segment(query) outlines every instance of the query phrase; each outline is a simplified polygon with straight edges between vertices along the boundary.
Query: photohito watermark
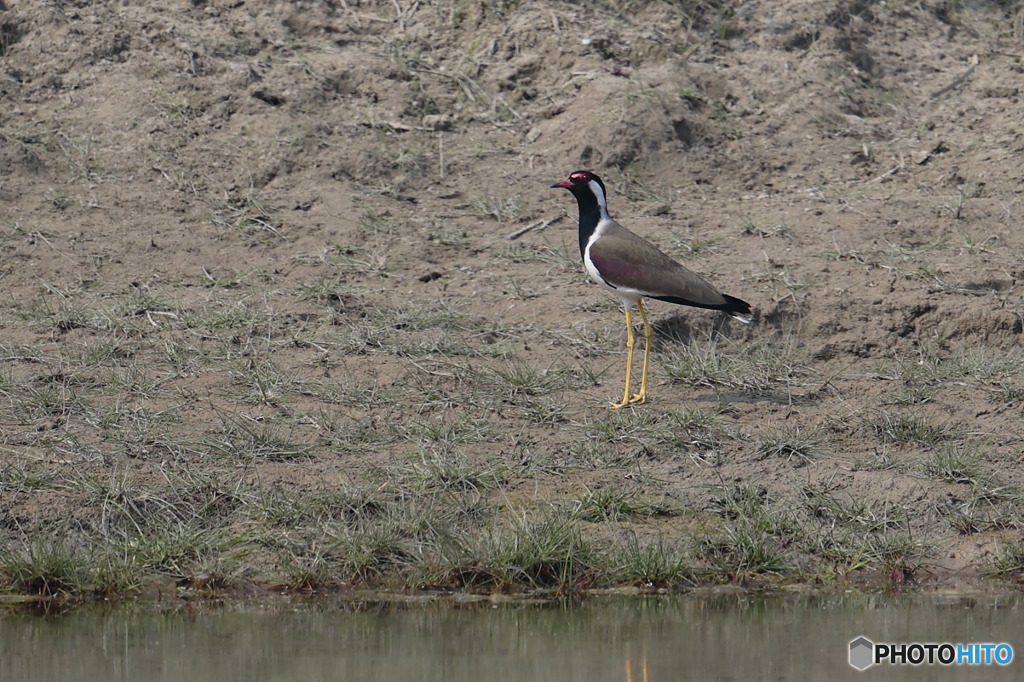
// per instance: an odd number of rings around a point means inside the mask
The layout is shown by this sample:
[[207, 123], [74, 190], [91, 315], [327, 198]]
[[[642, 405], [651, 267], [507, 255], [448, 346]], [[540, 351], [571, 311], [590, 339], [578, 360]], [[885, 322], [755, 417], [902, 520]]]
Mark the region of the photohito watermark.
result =
[[876, 643], [865, 637], [861, 636], [849, 642], [849, 665], [861, 671], [877, 664], [904, 665], [994, 665], [1005, 666], [1012, 662], [1014, 653], [1011, 645], [1004, 643]]

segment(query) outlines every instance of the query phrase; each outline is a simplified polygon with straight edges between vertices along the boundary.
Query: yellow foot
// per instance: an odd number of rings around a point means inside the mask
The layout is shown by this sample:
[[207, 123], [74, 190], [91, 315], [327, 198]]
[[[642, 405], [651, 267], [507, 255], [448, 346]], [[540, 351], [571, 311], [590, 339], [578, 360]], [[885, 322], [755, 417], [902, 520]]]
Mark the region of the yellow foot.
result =
[[620, 409], [626, 406], [636, 404], [640, 404], [645, 402], [646, 398], [646, 394], [635, 394], [627, 400], [617, 403], [610, 403], [610, 409]]

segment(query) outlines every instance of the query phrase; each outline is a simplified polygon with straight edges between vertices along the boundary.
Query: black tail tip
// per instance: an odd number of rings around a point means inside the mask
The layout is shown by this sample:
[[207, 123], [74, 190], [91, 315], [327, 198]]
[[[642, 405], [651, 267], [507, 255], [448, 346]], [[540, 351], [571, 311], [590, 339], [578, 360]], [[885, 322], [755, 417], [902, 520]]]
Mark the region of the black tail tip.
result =
[[752, 313], [750, 305], [746, 302], [740, 299], [727, 295], [722, 294], [725, 300], [725, 304], [721, 309], [744, 323], [750, 323], [752, 319]]

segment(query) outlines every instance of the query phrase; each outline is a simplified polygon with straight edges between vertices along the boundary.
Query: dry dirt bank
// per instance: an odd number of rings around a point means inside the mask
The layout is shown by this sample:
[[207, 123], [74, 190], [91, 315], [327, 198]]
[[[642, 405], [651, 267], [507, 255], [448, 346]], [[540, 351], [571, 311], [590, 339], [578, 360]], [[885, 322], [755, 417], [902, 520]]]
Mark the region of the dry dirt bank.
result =
[[[94, 3], [0, 1], [0, 521], [8, 575], [57, 535], [74, 552], [122, 544], [126, 567], [192, 579], [255, 577], [341, 581], [431, 567], [420, 583], [483, 580], [498, 551], [481, 538], [520, 537], [556, 517], [583, 540], [668, 547], [692, 575], [732, 578], [781, 573], [826, 580], [873, 570], [888, 576], [970, 576], [1020, 565], [1022, 362], [1022, 13], [1013, 3], [887, 2], [288, 2]], [[546, 187], [582, 166], [605, 176], [615, 216], [756, 308], [756, 323], [743, 329], [700, 311], [652, 305], [659, 332], [651, 403], [617, 414], [605, 409], [621, 385], [623, 332], [614, 301], [587, 283], [576, 254], [572, 198]], [[507, 235], [538, 220], [551, 224], [512, 243]]]

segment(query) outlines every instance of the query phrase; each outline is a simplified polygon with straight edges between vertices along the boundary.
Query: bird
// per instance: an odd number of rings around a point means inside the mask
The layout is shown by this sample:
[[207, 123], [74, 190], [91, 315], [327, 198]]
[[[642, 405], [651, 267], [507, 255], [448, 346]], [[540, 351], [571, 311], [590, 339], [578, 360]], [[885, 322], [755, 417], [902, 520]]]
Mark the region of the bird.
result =
[[[674, 260], [644, 238], [630, 231], [611, 218], [608, 211], [607, 194], [603, 181], [592, 171], [576, 170], [565, 179], [550, 186], [569, 190], [577, 200], [579, 212], [579, 248], [585, 269], [592, 279], [618, 296], [622, 302], [627, 330], [627, 354], [623, 399], [609, 405], [614, 409], [646, 402], [649, 357], [653, 331], [649, 323], [643, 302], [645, 298], [701, 308], [723, 311], [741, 322], [751, 323], [751, 306], [741, 299], [721, 293], [710, 283]], [[635, 337], [631, 312], [637, 308], [643, 322], [645, 341], [640, 388], [635, 394], [630, 394]]]

